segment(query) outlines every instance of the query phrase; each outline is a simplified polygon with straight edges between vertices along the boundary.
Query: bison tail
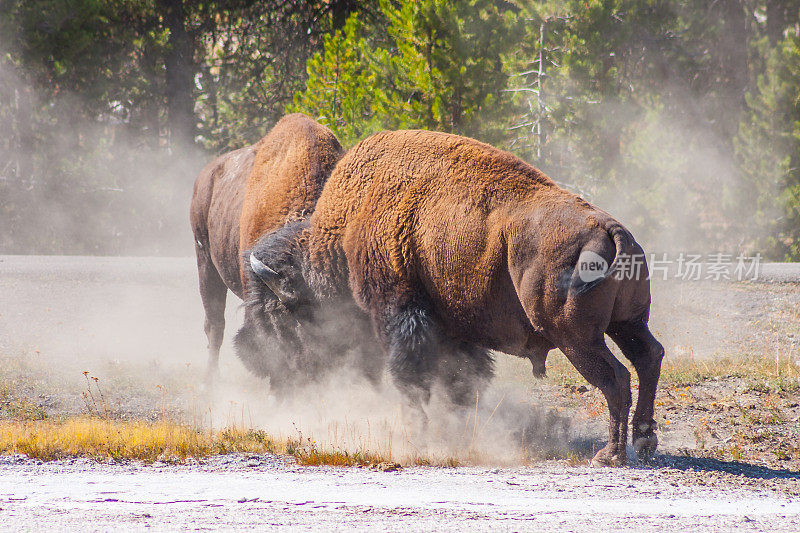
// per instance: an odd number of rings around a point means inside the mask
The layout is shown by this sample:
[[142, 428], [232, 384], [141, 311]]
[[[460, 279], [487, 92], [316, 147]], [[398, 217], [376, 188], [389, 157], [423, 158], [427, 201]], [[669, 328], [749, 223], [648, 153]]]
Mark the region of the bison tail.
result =
[[620, 266], [621, 258], [625, 256], [633, 245], [633, 238], [625, 228], [617, 223], [609, 224], [605, 229], [614, 245], [614, 257], [610, 264], [599, 254], [593, 251], [585, 249], [581, 252], [576, 266], [570, 277], [569, 288], [569, 294], [579, 295], [588, 292], [608, 278], [613, 276]]

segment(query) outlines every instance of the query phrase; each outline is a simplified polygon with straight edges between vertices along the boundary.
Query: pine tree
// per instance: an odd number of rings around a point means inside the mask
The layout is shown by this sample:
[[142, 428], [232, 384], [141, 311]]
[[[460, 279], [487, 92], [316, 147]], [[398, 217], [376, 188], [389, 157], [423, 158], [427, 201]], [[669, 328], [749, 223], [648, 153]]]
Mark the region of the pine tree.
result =
[[740, 124], [736, 145], [743, 172], [752, 191], [752, 208], [748, 209], [747, 218], [751, 225], [749, 233], [759, 241], [765, 254], [769, 257], [800, 260], [800, 84], [800, 36], [794, 33], [779, 42], [769, 53], [764, 73], [758, 77], [757, 89], [747, 95], [748, 109]]
[[325, 37], [323, 49], [309, 58], [306, 65], [308, 78], [305, 91], [296, 93], [292, 104], [286, 107], [288, 112], [303, 112], [330, 128], [345, 146], [349, 146], [365, 136], [381, 129], [381, 121], [375, 112], [375, 102], [384, 99], [379, 73], [375, 64], [386, 60], [387, 53], [383, 50], [374, 50], [362, 35], [363, 25], [355, 12], [347, 20], [343, 28]]
[[503, 68], [503, 56], [521, 37], [521, 26], [512, 10], [499, 8], [497, 3], [485, 0], [403, 2], [398, 4], [385, 0], [380, 5], [386, 30], [370, 27], [371, 40], [362, 36], [368, 31], [355, 19], [349, 20], [344, 31], [326, 39], [323, 51], [310, 59], [307, 65], [309, 79], [304, 91], [298, 93], [288, 110], [301, 110], [321, 119], [342, 135], [346, 144], [378, 129], [422, 128], [464, 134], [492, 142], [506, 135], [501, 118], [510, 108], [511, 96], [505, 92], [508, 77]]

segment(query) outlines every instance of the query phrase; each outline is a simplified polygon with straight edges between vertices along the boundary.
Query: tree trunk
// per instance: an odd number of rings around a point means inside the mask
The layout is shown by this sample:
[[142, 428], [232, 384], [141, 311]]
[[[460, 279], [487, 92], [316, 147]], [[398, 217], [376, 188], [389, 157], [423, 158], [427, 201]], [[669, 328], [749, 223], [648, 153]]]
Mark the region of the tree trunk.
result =
[[719, 96], [726, 102], [726, 107], [730, 111], [727, 120], [723, 119], [721, 126], [727, 138], [732, 139], [738, 129], [738, 111], [746, 106], [745, 95], [748, 88], [749, 75], [748, 46], [752, 39], [751, 30], [742, 0], [726, 0], [719, 5], [719, 15], [723, 21], [723, 30], [718, 48], [718, 56], [719, 80], [722, 85]]
[[29, 85], [16, 89], [16, 146], [12, 146], [12, 153], [16, 152], [16, 168], [15, 177], [18, 185], [30, 186], [34, 181], [34, 156], [36, 148], [35, 143], [35, 137], [33, 133], [32, 90]]
[[194, 48], [191, 36], [187, 30], [186, 25], [187, 16], [184, 6], [183, 0], [159, 0], [159, 6], [164, 17], [164, 23], [169, 31], [168, 43], [165, 59], [165, 86], [168, 122], [170, 131], [170, 143], [172, 147], [193, 143], [195, 130], [193, 87], [193, 78], [196, 67], [193, 56]]
[[343, 28], [347, 18], [358, 6], [357, 2], [353, 0], [335, 0], [331, 5], [333, 29], [336, 30]]

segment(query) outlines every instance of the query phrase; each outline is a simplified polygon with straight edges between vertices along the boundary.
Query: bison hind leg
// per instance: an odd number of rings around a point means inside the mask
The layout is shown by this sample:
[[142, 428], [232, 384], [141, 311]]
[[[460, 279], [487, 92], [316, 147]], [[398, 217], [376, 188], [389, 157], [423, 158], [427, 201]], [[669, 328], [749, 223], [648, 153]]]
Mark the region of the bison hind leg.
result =
[[661, 369], [661, 363], [664, 356], [664, 348], [653, 336], [644, 320], [640, 319], [629, 322], [619, 322], [610, 324], [607, 331], [609, 335], [620, 348], [625, 356], [632, 362], [639, 378], [639, 385], [638, 396], [632, 422], [632, 438], [637, 456], [643, 459], [653, 455], [657, 447], [658, 441], [655, 431], [657, 425], [654, 419], [654, 405], [656, 392]]
[[200, 239], [196, 249], [200, 292], [205, 314], [204, 328], [208, 341], [208, 361], [206, 371], [206, 385], [212, 385], [215, 377], [219, 372], [219, 354], [224, 335], [227, 288], [213, 263], [208, 246], [207, 238], [205, 245], [200, 245]]
[[575, 335], [572, 342], [559, 345], [559, 347], [580, 374], [592, 385], [599, 388], [605, 397], [609, 412], [609, 443], [592, 458], [592, 464], [610, 466], [624, 465], [627, 459], [626, 450], [628, 427], [628, 420], [631, 404], [630, 373], [624, 365], [617, 360], [605, 343], [604, 338], [583, 337]]
[[385, 319], [385, 333], [389, 350], [389, 358], [390, 372], [396, 385], [412, 404], [418, 407], [428, 403], [437, 365], [439, 332], [427, 306], [412, 304], [399, 308]]

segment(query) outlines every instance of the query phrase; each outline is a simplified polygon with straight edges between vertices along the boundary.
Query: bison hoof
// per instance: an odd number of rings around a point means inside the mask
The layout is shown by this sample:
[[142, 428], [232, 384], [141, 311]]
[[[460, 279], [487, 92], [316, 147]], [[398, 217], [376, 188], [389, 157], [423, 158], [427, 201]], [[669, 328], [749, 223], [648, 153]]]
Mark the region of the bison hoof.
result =
[[613, 467], [624, 466], [627, 461], [627, 456], [624, 450], [621, 452], [613, 450], [610, 446], [607, 446], [599, 451], [593, 458], [591, 462], [592, 466], [609, 466]]
[[638, 459], [641, 460], [645, 460], [653, 456], [658, 444], [658, 439], [655, 433], [651, 433], [650, 435], [634, 437], [633, 447]]
[[209, 366], [206, 371], [201, 388], [203, 392], [209, 393], [213, 392], [215, 384], [219, 381], [220, 378], [219, 367]]
[[634, 450], [639, 460], [646, 460], [654, 454], [658, 444], [658, 439], [655, 432], [657, 425], [655, 421], [652, 420], [648, 422], [635, 422], [632, 438]]

